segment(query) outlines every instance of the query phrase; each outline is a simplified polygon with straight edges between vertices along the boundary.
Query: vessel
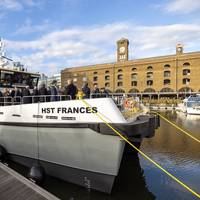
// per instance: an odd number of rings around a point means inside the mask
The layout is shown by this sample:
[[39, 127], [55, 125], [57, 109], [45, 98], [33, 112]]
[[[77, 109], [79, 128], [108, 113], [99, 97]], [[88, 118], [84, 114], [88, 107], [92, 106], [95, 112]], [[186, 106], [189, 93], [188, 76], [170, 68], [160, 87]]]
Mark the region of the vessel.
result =
[[[30, 167], [34, 165], [35, 162], [39, 162], [44, 168], [47, 174], [85, 187], [107, 193], [111, 193], [115, 179], [118, 174], [121, 163], [122, 157], [125, 152], [125, 142], [96, 115], [98, 113], [113, 127], [134, 144], [140, 144], [143, 138], [153, 137], [156, 129], [159, 125], [159, 120], [158, 116], [152, 115], [134, 110], [134, 117], [127, 119], [123, 114], [122, 110], [116, 102], [116, 97], [84, 99], [87, 105], [80, 99], [72, 101], [70, 96], [64, 96], [60, 95], [54, 103], [49, 101], [49, 96], [42, 96], [43, 101], [40, 101], [41, 96], [17, 97], [1, 97], [0, 105], [0, 145], [5, 148], [10, 159]], [[11, 68], [9, 64], [3, 62], [6, 58], [1, 55], [1, 60], [0, 73], [0, 78], [1, 88], [10, 88], [17, 87], [22, 88], [28, 86], [32, 88], [37, 85], [39, 77], [39, 73], [32, 73], [28, 72], [20, 65], [14, 66], [18, 68]], [[31, 98], [31, 103], [24, 104], [24, 98]]]

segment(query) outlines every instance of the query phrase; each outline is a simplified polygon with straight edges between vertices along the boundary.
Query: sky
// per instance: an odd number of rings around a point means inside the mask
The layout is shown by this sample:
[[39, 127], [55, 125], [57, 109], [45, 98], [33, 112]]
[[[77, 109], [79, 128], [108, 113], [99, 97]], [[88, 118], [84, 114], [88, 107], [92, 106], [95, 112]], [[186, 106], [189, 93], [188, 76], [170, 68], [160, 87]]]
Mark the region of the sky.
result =
[[69, 67], [89, 65], [100, 63], [116, 62], [116, 41], [123, 37], [128, 38], [130, 43], [129, 48], [130, 59], [142, 58], [170, 54], [174, 54], [176, 44], [180, 43], [184, 45], [184, 52], [200, 51], [200, 0], [0, 0], [0, 36], [3, 40], [5, 44], [6, 55], [12, 58], [16, 61], [20, 61], [27, 67], [29, 71], [44, 73], [50, 76], [65, 68]]

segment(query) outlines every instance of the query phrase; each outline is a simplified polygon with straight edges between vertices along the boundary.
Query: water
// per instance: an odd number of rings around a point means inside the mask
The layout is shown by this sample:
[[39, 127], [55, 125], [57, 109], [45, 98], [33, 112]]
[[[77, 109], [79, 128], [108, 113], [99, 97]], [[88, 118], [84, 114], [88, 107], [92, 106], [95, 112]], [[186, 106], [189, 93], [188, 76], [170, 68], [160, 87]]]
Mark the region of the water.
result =
[[[197, 198], [152, 164], [141, 156], [134, 153], [126, 155], [123, 159], [119, 175], [117, 178], [111, 195], [104, 194], [99, 192], [91, 191], [85, 188], [56, 179], [48, 176], [43, 187], [63, 200], [135, 200], [180, 200], [193, 200]], [[156, 132], [156, 136], [150, 139], [145, 139], [142, 144], [141, 150], [186, 184], [199, 193], [200, 191], [200, 144], [193, 140], [176, 129], [161, 119], [161, 127]], [[184, 114], [173, 112], [165, 112], [161, 114], [170, 120], [187, 130], [194, 136], [200, 140], [200, 117], [194, 116], [185, 116]], [[12, 162], [11, 166], [24, 175], [27, 173], [27, 169]]]

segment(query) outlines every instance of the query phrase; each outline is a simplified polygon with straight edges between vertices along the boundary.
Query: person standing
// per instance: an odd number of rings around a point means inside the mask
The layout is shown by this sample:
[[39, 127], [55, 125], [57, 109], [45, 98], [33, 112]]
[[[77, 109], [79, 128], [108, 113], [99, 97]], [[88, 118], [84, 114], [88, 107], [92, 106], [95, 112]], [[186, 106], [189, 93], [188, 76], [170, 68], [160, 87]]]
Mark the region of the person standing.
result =
[[38, 102], [38, 97], [37, 97], [39, 94], [39, 92], [36, 86], [35, 86], [33, 90], [32, 96], [33, 94], [34, 98], [33, 96], [33, 102], [36, 103]]
[[25, 104], [32, 103], [32, 100], [30, 96], [31, 96], [29, 88], [29, 86], [26, 86], [22, 91], [23, 103]]
[[50, 89], [51, 97], [50, 101], [51, 99], [51, 103], [53, 101], [57, 101], [58, 99], [58, 92], [56, 87], [56, 83], [58, 83], [54, 80], [53, 82], [52, 80], [52, 84]]
[[84, 94], [83, 98], [90, 98], [90, 88], [88, 87], [88, 83], [85, 83], [85, 84], [82, 89], [82, 91]]
[[39, 89], [38, 93], [40, 97], [39, 96], [39, 101], [42, 102], [46, 102], [47, 101], [46, 97], [47, 99], [48, 92], [46, 88], [44, 82]]
[[94, 87], [92, 91], [92, 98], [99, 98], [100, 94], [100, 91], [97, 84], [94, 84]]
[[74, 85], [72, 80], [70, 78], [67, 83], [68, 83], [64, 90], [64, 95], [68, 95], [71, 96], [72, 99], [76, 99], [76, 95], [78, 91], [77, 87]]

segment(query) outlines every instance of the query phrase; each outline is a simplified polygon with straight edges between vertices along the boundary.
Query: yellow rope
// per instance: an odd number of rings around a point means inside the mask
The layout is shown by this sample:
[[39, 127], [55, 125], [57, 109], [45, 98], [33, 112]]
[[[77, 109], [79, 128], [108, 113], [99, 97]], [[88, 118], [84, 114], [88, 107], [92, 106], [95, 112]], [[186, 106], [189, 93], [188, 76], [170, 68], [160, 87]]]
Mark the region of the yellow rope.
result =
[[[189, 191], [194, 195], [200, 199], [200, 194], [199, 194], [193, 190], [188, 186], [178, 179], [176, 177], [166, 170], [161, 166], [153, 160], [139, 149], [134, 145], [127, 139], [118, 131], [114, 128], [108, 123], [104, 120], [104, 118], [100, 115], [99, 111], [98, 113], [93, 113], [96, 115], [111, 129], [125, 141], [136, 150], [144, 157], [160, 169], [169, 176], [185, 188]], [[88, 107], [91, 108], [91, 107], [86, 101], [82, 99], [83, 103]]]
[[166, 118], [157, 112], [153, 111], [150, 112], [154, 113], [158, 115], [163, 119], [176, 128], [191, 138], [197, 142], [200, 143], [200, 140], [196, 138], [189, 133], [178, 126], [172, 122], [170, 121]]

